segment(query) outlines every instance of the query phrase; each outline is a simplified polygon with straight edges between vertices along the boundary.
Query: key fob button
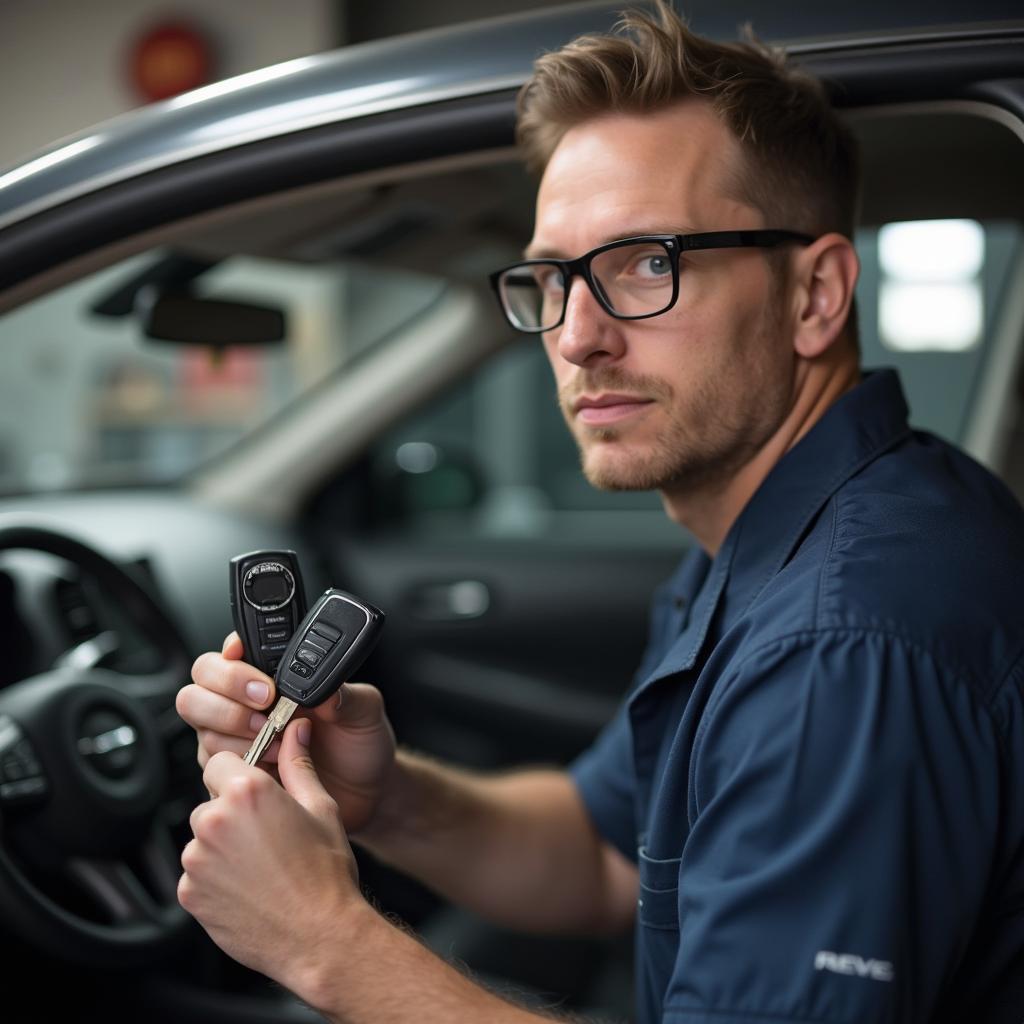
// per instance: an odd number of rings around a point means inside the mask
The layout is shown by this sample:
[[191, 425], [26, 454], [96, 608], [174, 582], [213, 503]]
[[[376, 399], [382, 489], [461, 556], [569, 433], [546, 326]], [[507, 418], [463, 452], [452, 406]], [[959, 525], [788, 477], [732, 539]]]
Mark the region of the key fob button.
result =
[[322, 647], [327, 653], [335, 646], [336, 642], [327, 638], [321, 637], [318, 633], [313, 632], [309, 639], [317, 646]]
[[329, 648], [327, 644], [309, 630], [302, 639], [303, 646], [310, 648], [322, 656], [326, 654]]
[[289, 667], [289, 671], [303, 678], [310, 678], [312, 674], [312, 669], [308, 666], [298, 661], [293, 661]]
[[268, 643], [272, 643], [280, 641], [287, 641], [289, 637], [289, 633], [287, 629], [282, 628], [278, 629], [266, 629], [261, 631], [261, 641], [264, 645]]
[[288, 626], [290, 617], [287, 613], [274, 613], [272, 614], [263, 614], [259, 616], [260, 625], [264, 628], [278, 626]]
[[[287, 642], [282, 641], [262, 645], [260, 650], [262, 662], [267, 665], [270, 673], [274, 672], [288, 646]], [[269, 667], [273, 664], [273, 668]]]
[[326, 639], [332, 644], [338, 641], [342, 637], [342, 632], [326, 623], [321, 621], [316, 623], [311, 629], [312, 632]]
[[300, 647], [296, 655], [296, 659], [312, 667], [319, 665], [322, 660], [324, 652], [319, 652], [309, 647], [304, 646]]

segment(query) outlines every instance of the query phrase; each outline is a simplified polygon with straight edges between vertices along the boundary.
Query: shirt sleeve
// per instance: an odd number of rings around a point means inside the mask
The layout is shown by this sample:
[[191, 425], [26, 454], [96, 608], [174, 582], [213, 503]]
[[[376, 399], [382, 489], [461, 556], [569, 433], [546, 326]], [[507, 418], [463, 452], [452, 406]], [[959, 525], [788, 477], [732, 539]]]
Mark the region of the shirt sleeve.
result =
[[722, 681], [704, 712], [693, 750], [690, 831], [679, 866], [679, 948], [665, 1000], [665, 1024], [747, 1024], [793, 1022], [903, 1022], [932, 1020], [945, 981], [954, 974], [989, 884], [1000, 802], [999, 744], [993, 723], [970, 681], [943, 670], [927, 652], [885, 634], [854, 631], [786, 638], [762, 649]]

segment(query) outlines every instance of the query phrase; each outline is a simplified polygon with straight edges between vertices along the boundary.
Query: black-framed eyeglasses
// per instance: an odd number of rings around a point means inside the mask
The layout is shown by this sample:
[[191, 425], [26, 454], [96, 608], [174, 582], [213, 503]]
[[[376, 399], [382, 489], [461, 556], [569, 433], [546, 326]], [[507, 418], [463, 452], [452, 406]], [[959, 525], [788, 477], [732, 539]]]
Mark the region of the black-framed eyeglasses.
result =
[[813, 236], [786, 230], [733, 230], [684, 235], [647, 235], [609, 242], [571, 260], [547, 258], [522, 261], [492, 273], [489, 277], [505, 316], [513, 327], [527, 333], [541, 333], [562, 325], [573, 276], [581, 276], [602, 308], [616, 319], [635, 320], [653, 317], [668, 311], [676, 303], [679, 292], [679, 253], [697, 250], [750, 247], [769, 248], [789, 243], [811, 244]]

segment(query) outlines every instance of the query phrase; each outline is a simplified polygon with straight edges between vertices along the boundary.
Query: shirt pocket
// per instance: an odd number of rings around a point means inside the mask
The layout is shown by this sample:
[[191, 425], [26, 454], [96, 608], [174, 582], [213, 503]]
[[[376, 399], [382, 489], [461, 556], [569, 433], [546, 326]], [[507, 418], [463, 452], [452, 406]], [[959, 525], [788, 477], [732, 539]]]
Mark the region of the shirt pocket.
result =
[[641, 846], [638, 851], [639, 882], [638, 919], [640, 924], [655, 929], [679, 932], [678, 892], [678, 878], [681, 858], [657, 859], [649, 856], [645, 847]]

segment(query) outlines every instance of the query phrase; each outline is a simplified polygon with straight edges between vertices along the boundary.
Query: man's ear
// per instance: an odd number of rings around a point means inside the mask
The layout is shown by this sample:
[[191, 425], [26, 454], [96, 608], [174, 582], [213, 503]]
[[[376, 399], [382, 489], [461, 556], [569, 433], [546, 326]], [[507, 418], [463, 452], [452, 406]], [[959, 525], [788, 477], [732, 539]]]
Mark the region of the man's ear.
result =
[[838, 233], [828, 233], [800, 251], [793, 265], [795, 314], [794, 348], [798, 355], [813, 359], [827, 351], [840, 335], [847, 321], [859, 272], [859, 261], [850, 239]]

